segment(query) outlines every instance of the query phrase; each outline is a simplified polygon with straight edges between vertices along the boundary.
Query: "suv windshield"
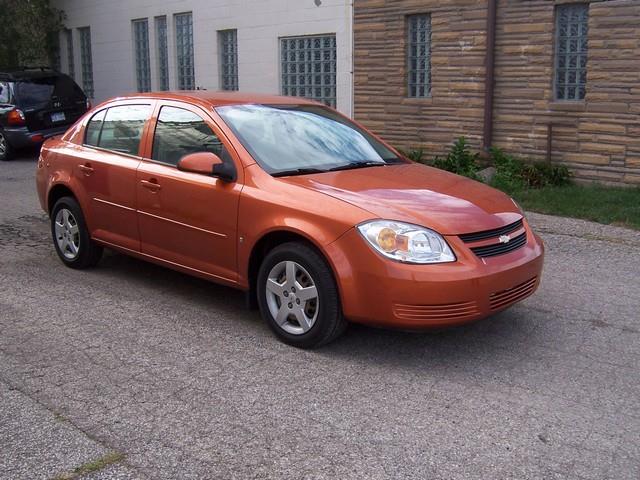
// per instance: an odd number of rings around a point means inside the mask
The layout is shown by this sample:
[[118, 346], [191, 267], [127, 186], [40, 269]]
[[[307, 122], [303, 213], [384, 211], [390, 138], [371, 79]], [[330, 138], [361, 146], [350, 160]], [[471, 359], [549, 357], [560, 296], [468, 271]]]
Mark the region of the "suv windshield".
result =
[[289, 175], [322, 172], [340, 169], [356, 168], [402, 162], [397, 155], [352, 122], [325, 107], [313, 105], [233, 105], [215, 108], [216, 110], [233, 131], [243, 145], [264, 170], [273, 175]]
[[17, 85], [17, 95], [19, 99], [20, 105], [26, 108], [33, 107], [40, 107], [48, 104], [51, 100], [52, 96], [59, 98], [83, 98], [84, 95], [78, 86], [70, 78], [63, 76], [53, 76], [51, 77], [36, 78], [20, 81]]

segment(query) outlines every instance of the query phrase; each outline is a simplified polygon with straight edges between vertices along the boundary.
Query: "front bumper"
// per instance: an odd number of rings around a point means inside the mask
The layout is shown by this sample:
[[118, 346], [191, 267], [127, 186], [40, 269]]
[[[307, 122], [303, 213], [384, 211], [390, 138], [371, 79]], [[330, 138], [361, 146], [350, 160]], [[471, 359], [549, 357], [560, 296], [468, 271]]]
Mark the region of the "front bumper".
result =
[[419, 265], [396, 262], [382, 256], [373, 250], [354, 228], [326, 248], [334, 269], [339, 285], [344, 314], [350, 321], [374, 325], [407, 329], [429, 329], [449, 327], [472, 322], [496, 313], [531, 295], [538, 287], [543, 266], [544, 248], [541, 239], [534, 234], [526, 223], [527, 243], [514, 251], [494, 257], [480, 259], [456, 236], [445, 237], [457, 256], [457, 261], [447, 264]]
[[53, 136], [64, 134], [70, 125], [65, 125], [57, 127], [34, 131], [29, 131], [27, 127], [6, 127], [4, 130], [5, 135], [11, 147], [17, 149], [40, 145], [47, 139]]

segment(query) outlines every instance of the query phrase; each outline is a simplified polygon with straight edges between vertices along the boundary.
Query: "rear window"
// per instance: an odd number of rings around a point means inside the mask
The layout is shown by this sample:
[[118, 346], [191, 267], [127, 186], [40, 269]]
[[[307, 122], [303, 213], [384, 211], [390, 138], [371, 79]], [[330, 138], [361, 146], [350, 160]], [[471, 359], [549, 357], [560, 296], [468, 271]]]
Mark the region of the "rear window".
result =
[[17, 83], [17, 96], [19, 104], [24, 107], [41, 107], [49, 104], [53, 95], [59, 99], [83, 99], [85, 95], [75, 82], [68, 77], [64, 76], [53, 76], [51, 77], [36, 78], [25, 81], [21, 81]]
[[[138, 155], [140, 141], [145, 123], [150, 116], [151, 110], [150, 105], [123, 105], [109, 108], [103, 121], [101, 130], [98, 139], [98, 147], [125, 154]], [[95, 133], [90, 130], [88, 133], [95, 137]], [[103, 119], [97, 118], [96, 123]]]

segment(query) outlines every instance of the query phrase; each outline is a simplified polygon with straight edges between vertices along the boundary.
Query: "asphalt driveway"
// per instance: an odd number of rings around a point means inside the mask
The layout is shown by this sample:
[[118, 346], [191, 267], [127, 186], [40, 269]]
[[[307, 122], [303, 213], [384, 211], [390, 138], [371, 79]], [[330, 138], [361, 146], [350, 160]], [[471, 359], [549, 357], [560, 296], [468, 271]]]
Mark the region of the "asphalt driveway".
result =
[[626, 229], [533, 214], [528, 218], [546, 242], [548, 253], [542, 285], [536, 296], [487, 321], [439, 334], [409, 334], [353, 326], [342, 339], [318, 351], [299, 351], [275, 341], [257, 313], [245, 310], [241, 293], [109, 252], [96, 270], [80, 272], [63, 267], [51, 246], [47, 220], [39, 208], [34, 189], [34, 159], [0, 163], [0, 479], [96, 478], [149, 479], [189, 478], [524, 479], [640, 479], [640, 234]]

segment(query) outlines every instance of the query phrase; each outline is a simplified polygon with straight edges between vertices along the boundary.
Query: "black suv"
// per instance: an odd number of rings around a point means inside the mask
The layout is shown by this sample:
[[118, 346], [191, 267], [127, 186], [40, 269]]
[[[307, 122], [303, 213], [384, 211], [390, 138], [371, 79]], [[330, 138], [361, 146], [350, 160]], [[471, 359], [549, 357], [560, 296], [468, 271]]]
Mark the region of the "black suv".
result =
[[69, 76], [47, 68], [26, 68], [22, 69], [0, 72], [0, 160], [10, 160], [13, 150], [30, 146], [39, 146], [45, 139], [65, 132], [67, 128], [89, 109], [90, 103], [82, 90]]

